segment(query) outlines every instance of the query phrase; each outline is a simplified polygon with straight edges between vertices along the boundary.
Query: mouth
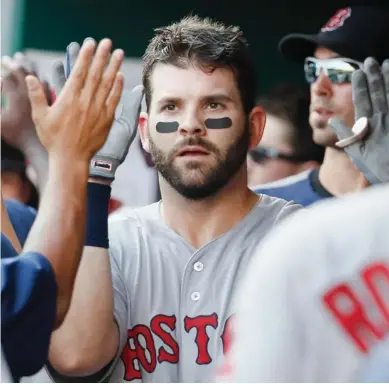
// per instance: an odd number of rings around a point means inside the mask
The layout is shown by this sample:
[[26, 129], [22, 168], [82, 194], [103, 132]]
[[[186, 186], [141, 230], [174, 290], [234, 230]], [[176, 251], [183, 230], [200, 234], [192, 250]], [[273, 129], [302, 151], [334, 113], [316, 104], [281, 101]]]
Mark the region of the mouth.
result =
[[209, 155], [209, 152], [204, 149], [203, 147], [197, 146], [187, 146], [183, 148], [177, 153], [177, 157], [192, 157], [190, 158], [197, 157], [205, 156]]
[[315, 108], [313, 111], [318, 115], [323, 118], [328, 119], [334, 115], [334, 113], [330, 110], [323, 108]]

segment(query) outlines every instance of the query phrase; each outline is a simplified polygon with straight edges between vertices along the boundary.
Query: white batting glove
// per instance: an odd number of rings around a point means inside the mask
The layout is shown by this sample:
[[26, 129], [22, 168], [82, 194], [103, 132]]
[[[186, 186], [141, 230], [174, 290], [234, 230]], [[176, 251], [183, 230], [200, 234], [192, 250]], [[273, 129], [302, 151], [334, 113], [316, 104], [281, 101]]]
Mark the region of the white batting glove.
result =
[[364, 61], [364, 69], [355, 71], [352, 75], [352, 84], [353, 100], [355, 107], [355, 123], [352, 129], [346, 126], [343, 121], [335, 118], [330, 119], [329, 124], [338, 136], [339, 140], [336, 144], [339, 148], [343, 148], [350, 157], [355, 165], [364, 175], [371, 184], [375, 184], [389, 182], [389, 60], [385, 60], [381, 70], [378, 63], [373, 58], [369, 57]]
[[[107, 139], [103, 146], [95, 155], [91, 161], [90, 168], [90, 177], [96, 177], [114, 180], [116, 170], [124, 161], [128, 153], [130, 146], [136, 135], [144, 90], [142, 85], [137, 85], [131, 92], [127, 91], [123, 91], [119, 104], [116, 110], [114, 121]], [[80, 45], [76, 42], [72, 42], [67, 48], [65, 68], [63, 62], [56, 62], [54, 65], [53, 84], [56, 95], [58, 96], [62, 89], [70, 73], [74, 66], [80, 50]]]

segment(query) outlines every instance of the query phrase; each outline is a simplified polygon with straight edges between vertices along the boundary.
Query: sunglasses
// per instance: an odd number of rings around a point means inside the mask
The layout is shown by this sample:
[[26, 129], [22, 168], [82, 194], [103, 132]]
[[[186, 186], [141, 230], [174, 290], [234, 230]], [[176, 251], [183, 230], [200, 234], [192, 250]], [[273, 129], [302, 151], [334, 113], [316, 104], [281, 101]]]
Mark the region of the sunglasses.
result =
[[274, 159], [279, 159], [284, 160], [295, 163], [299, 163], [311, 160], [308, 156], [300, 155], [291, 155], [282, 153], [278, 150], [274, 148], [266, 147], [258, 147], [253, 150], [249, 152], [249, 155], [254, 162], [258, 163], [262, 163], [267, 160]]
[[322, 71], [329, 78], [332, 83], [337, 84], [350, 83], [351, 79], [352, 73], [358, 69], [362, 69], [363, 64], [357, 61], [351, 59], [345, 58], [334, 58], [321, 60], [313, 57], [306, 57], [304, 64], [304, 71], [306, 80], [309, 84], [313, 84], [317, 79]]

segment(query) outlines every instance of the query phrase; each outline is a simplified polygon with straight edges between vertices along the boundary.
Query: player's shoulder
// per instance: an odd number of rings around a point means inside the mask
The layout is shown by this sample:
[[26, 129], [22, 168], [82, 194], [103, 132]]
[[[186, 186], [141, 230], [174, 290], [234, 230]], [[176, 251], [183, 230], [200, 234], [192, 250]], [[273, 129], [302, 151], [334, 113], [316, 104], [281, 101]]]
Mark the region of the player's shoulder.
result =
[[[345, 222], [352, 222], [354, 228], [369, 228], [373, 222], [375, 228], [378, 220], [389, 217], [389, 205], [386, 203], [389, 196], [389, 185], [379, 185], [370, 187], [363, 191], [327, 200], [320, 201], [311, 206], [309, 210], [305, 213], [304, 217], [299, 217], [298, 220], [308, 222], [315, 226], [326, 227], [329, 233], [336, 232]], [[349, 232], [350, 236], [353, 233]]]
[[308, 206], [317, 201], [323, 199], [322, 193], [319, 193], [314, 186], [316, 177], [318, 170], [316, 167], [303, 172], [269, 183], [255, 186], [251, 188], [256, 194], [265, 194], [276, 197], [295, 202], [304, 206]]
[[155, 220], [160, 218], [159, 212], [159, 208], [160, 202], [156, 202], [145, 206], [140, 207], [136, 207], [126, 206], [120, 208], [113, 213], [109, 217], [109, 221], [110, 225], [115, 226], [119, 226], [125, 224], [141, 225], [142, 222], [149, 220]]
[[110, 244], [118, 241], [121, 242], [126, 242], [130, 239], [141, 236], [148, 233], [161, 229], [161, 217], [159, 211], [160, 202], [140, 207], [123, 207], [111, 214], [109, 218], [108, 225]]
[[274, 225], [285, 218], [296, 212], [305, 209], [300, 205], [292, 201], [287, 201], [281, 198], [270, 196], [265, 194], [261, 194], [258, 203], [255, 208], [258, 217], [267, 220], [271, 220]]
[[[309, 209], [302, 210], [286, 220], [279, 226], [265, 239], [257, 253], [266, 259], [265, 263], [269, 263], [275, 268], [294, 270], [303, 267], [310, 271], [330, 265], [340, 271], [361, 261], [368, 255], [373, 255], [388, 246], [387, 227], [387, 222], [389, 215], [389, 208], [386, 202], [389, 195], [389, 186], [371, 187], [365, 191], [346, 196], [318, 202]], [[262, 263], [262, 257], [258, 256], [258, 263]]]

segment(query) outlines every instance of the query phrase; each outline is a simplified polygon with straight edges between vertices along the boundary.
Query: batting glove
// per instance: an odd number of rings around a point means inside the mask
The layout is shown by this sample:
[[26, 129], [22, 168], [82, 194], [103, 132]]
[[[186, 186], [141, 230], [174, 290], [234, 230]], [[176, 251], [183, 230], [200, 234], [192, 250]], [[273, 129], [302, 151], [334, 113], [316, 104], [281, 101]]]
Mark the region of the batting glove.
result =
[[[91, 161], [90, 166], [90, 177], [96, 177], [114, 180], [116, 170], [124, 161], [128, 153], [131, 144], [136, 136], [139, 117], [144, 90], [142, 85], [137, 85], [131, 92], [124, 90], [122, 94], [120, 102], [115, 113], [115, 118], [109, 134], [106, 141], [101, 149], [95, 155]], [[59, 61], [54, 64], [53, 84], [57, 97], [64, 86], [67, 79], [74, 66], [80, 50], [80, 44], [73, 42], [67, 47], [65, 67], [63, 63]]]
[[335, 118], [330, 119], [329, 124], [338, 136], [339, 140], [336, 144], [339, 148], [343, 148], [350, 157], [358, 169], [364, 174], [366, 178], [371, 184], [375, 184], [389, 182], [389, 60], [385, 60], [381, 69], [378, 63], [370, 57], [365, 60], [363, 70], [359, 69], [352, 74], [352, 86], [353, 100], [355, 108], [355, 123], [352, 129], [346, 126], [344, 122]]

